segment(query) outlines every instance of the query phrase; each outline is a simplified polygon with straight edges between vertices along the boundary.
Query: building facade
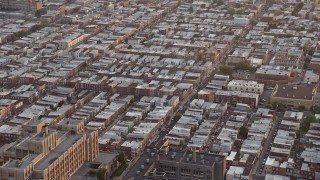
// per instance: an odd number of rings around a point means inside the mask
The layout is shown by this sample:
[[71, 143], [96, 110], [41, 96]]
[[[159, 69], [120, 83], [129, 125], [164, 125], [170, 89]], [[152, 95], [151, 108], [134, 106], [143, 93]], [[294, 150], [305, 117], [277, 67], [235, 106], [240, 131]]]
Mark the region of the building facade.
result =
[[258, 105], [259, 95], [254, 93], [243, 93], [239, 91], [227, 91], [219, 90], [215, 93], [214, 97], [214, 101], [217, 103], [225, 102], [227, 103], [234, 104], [241, 103], [250, 105], [252, 107], [257, 107]]
[[[86, 161], [91, 161], [97, 157], [99, 153], [98, 146], [98, 132], [94, 131], [81, 134], [72, 134], [68, 133], [59, 138], [56, 137], [55, 131], [51, 132], [44, 132], [42, 136], [38, 135], [33, 137], [28, 141], [17, 146], [17, 150], [19, 150], [19, 155], [24, 157], [22, 159], [10, 160], [0, 167], [0, 179], [32, 179], [55, 180], [66, 180]], [[23, 147], [26, 147], [27, 154], [25, 156]], [[22, 145], [27, 144], [27, 146]]]
[[254, 81], [237, 80], [233, 80], [229, 82], [227, 88], [228, 86], [228, 91], [239, 91], [249, 93], [253, 93], [262, 94], [264, 89], [264, 84], [259, 84], [258, 82]]
[[19, 10], [32, 11], [34, 12], [42, 8], [42, 1], [38, 0], [1, 0], [0, 3], [1, 8], [6, 9], [15, 9]]
[[160, 155], [158, 163], [158, 168], [159, 172], [166, 174], [166, 178], [173, 179], [198, 179], [217, 180], [221, 180], [225, 179], [226, 167], [226, 160], [224, 156], [215, 155], [203, 154], [193, 152], [187, 153], [189, 152], [170, 152], [169, 150], [168, 154]]

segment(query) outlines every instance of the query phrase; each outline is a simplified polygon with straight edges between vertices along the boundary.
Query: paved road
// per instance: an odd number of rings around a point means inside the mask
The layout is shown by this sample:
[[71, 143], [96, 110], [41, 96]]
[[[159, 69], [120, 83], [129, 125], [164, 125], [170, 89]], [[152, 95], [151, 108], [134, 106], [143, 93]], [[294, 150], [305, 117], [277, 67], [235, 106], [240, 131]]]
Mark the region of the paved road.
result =
[[275, 118], [273, 122], [272, 127], [266, 141], [265, 142], [263, 149], [257, 162], [256, 162], [254, 167], [253, 168], [252, 174], [255, 175], [257, 174], [257, 170], [258, 172], [262, 166], [262, 162], [266, 155], [267, 155], [267, 151], [270, 145], [273, 141], [273, 135], [277, 130], [278, 123], [280, 120], [276, 114], [275, 113]]

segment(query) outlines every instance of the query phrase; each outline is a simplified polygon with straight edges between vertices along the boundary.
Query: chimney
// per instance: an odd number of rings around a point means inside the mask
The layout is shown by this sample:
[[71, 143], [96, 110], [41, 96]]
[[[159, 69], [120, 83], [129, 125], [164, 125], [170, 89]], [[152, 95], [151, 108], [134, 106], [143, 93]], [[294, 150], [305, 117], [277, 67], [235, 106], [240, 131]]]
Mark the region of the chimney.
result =
[[195, 164], [196, 160], [196, 148], [193, 148], [193, 161]]

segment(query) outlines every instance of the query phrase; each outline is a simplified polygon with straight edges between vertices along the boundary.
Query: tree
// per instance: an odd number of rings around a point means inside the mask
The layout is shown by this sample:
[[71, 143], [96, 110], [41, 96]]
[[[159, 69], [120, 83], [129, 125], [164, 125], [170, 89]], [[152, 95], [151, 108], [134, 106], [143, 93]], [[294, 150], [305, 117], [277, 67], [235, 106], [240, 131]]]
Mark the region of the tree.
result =
[[223, 5], [223, 0], [218, 0], [217, 3], [218, 7], [219, 6]]
[[130, 101], [129, 103], [130, 105], [134, 103], [135, 101], [134, 96]]
[[273, 106], [271, 104], [267, 104], [265, 107], [265, 108], [272, 109], [273, 109]]
[[304, 4], [305, 3], [298, 3], [295, 7], [293, 11], [292, 10], [292, 15], [295, 16], [297, 16], [300, 11], [302, 8]]
[[182, 115], [179, 113], [178, 113], [174, 116], [173, 120], [176, 121], [178, 121], [181, 117]]
[[269, 24], [269, 28], [272, 29], [277, 29], [278, 27], [276, 22], [272, 22]]
[[307, 115], [304, 121], [304, 122], [301, 127], [300, 130], [305, 133], [306, 132], [309, 130], [310, 124], [315, 122], [316, 120], [316, 118], [314, 114], [311, 114]]
[[228, 9], [227, 12], [227, 14], [235, 14], [236, 11], [233, 9]]
[[309, 50], [308, 53], [309, 56], [311, 56], [315, 53], [314, 52], [313, 50]]
[[104, 180], [105, 179], [106, 169], [101, 169], [97, 171], [96, 174], [98, 180]]
[[220, 67], [221, 74], [222, 73], [226, 75], [232, 75], [233, 73], [233, 69], [230, 67], [226, 65], [224, 65]]
[[35, 13], [35, 15], [38, 19], [39, 18], [41, 17], [41, 13], [38, 9]]
[[277, 102], [273, 102], [271, 103], [266, 105], [265, 108], [267, 108], [273, 110], [279, 110], [279, 111], [283, 109], [284, 108], [286, 107], [281, 103]]
[[241, 126], [239, 132], [239, 136], [245, 139], [247, 138], [248, 134], [248, 128], [245, 126]]
[[126, 162], [126, 157], [124, 153], [125, 152], [120, 151], [122, 152], [119, 152], [118, 156], [118, 160], [121, 164], [125, 164]]
[[299, 112], [300, 111], [304, 111], [305, 110], [305, 106], [302, 105], [298, 107]]
[[314, 114], [311, 114], [307, 115], [307, 116], [305, 120], [306, 125], [309, 127], [311, 123], [312, 123], [316, 122], [316, 118]]
[[256, 25], [258, 24], [258, 21], [254, 20], [250, 20], [251, 25], [255, 26]]
[[240, 70], [254, 72], [256, 71], [256, 68], [249, 64], [244, 62], [245, 61], [243, 61], [239, 62], [238, 64], [236, 64], [235, 68], [236, 70]]
[[301, 135], [301, 131], [299, 130], [297, 130], [296, 133], [296, 138], [299, 139], [300, 139]]
[[238, 10], [237, 9], [236, 14], [244, 14], [244, 11], [242, 10]]
[[305, 63], [310, 63], [311, 62], [310, 58], [307, 57], [305, 60]]
[[282, 103], [276, 102], [272, 102], [271, 105], [272, 105], [272, 109], [275, 110], [281, 109], [285, 107], [284, 106]]

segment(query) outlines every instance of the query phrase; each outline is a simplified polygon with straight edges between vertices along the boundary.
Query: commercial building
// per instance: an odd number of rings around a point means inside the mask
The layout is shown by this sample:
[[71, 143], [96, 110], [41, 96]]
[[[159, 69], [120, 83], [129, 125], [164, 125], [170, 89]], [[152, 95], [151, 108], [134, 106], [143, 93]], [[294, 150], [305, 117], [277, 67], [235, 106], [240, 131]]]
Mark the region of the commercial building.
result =
[[298, 85], [300, 86], [294, 85], [283, 85], [277, 84], [279, 85], [276, 85], [271, 95], [271, 102], [280, 102], [286, 106], [288, 107], [297, 108], [303, 106], [307, 109], [310, 110], [313, 106], [314, 102], [314, 98], [317, 92], [317, 87], [313, 86], [304, 86]]

